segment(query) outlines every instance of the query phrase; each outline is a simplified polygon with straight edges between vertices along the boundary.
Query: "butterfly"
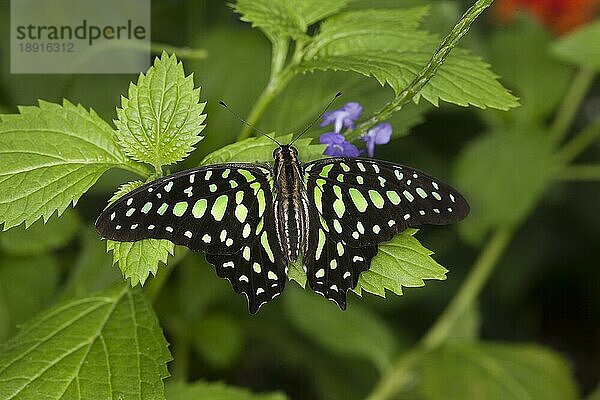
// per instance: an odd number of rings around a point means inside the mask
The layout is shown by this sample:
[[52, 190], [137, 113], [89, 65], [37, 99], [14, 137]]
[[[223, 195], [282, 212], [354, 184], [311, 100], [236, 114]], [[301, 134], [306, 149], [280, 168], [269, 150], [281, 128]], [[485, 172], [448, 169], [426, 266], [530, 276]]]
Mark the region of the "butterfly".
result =
[[412, 168], [381, 160], [337, 157], [321, 159], [304, 164], [300, 161], [297, 149], [291, 145], [278, 145], [273, 154], [274, 164], [228, 163], [191, 169], [158, 179], [130, 192], [105, 209], [96, 221], [96, 229], [103, 238], [128, 242], [152, 238], [165, 239], [193, 250], [206, 253], [206, 260], [215, 266], [217, 275], [229, 279], [235, 292], [244, 294], [247, 298], [250, 313], [256, 313], [260, 307], [282, 293], [287, 279], [288, 265], [301, 257], [309, 285], [315, 291], [345, 309], [347, 291], [356, 287], [360, 274], [368, 269], [379, 244], [410, 227], [453, 224], [465, 218], [469, 212], [468, 203], [458, 191], [438, 179]]

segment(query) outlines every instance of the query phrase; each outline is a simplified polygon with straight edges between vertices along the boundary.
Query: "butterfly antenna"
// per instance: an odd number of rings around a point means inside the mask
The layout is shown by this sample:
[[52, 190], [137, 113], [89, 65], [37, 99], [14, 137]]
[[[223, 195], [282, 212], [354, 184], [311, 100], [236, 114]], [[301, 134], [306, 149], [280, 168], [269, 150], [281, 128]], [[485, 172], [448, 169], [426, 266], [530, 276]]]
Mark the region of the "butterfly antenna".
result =
[[322, 116], [329, 108], [337, 98], [341, 96], [343, 94], [339, 91], [331, 100], [323, 110], [322, 112], [318, 114], [316, 118], [297, 136], [293, 139], [289, 145], [291, 145], [296, 141], [310, 129]]
[[228, 106], [224, 101], [220, 100], [219, 104], [226, 109], [244, 124], [253, 130], [263, 135], [268, 138], [274, 142], [279, 146], [281, 146], [281, 143], [280, 143], [275, 139], [263, 131], [254, 126], [249, 123], [244, 119], [237, 113], [228, 107]]

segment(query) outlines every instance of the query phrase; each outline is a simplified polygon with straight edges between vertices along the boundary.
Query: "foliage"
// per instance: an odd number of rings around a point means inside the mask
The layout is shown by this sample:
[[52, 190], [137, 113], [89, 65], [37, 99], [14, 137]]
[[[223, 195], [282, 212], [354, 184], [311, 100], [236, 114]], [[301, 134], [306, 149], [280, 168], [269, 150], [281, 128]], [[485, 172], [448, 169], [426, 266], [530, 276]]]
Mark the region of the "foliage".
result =
[[[569, 361], [588, 374], [594, 369], [581, 360], [595, 355], [588, 347], [572, 358], [574, 341], [581, 351], [580, 333], [594, 325], [592, 318], [567, 319], [560, 311], [571, 295], [587, 299], [584, 307], [569, 307], [569, 314], [593, 308], [598, 292], [587, 288], [597, 272], [583, 255], [597, 250], [591, 237], [597, 230], [595, 192], [560, 184], [560, 179], [598, 180], [597, 165], [586, 165], [586, 174], [569, 164], [598, 138], [597, 107], [584, 97], [598, 68], [598, 21], [558, 39], [525, 18], [501, 30], [478, 17], [493, 1], [477, 0], [440, 41], [446, 26], [460, 17], [457, 3], [432, 2], [430, 7], [401, 8], [395, 2], [356, 0], [239, 0], [230, 6], [190, 2], [182, 16], [179, 6], [158, 0], [165, 23], [155, 29], [172, 40], [210, 47], [207, 60], [183, 63], [163, 51], [150, 69], [131, 82], [111, 125], [113, 98], [131, 77], [75, 77], [47, 78], [7, 75], [0, 64], [0, 111], [13, 111], [17, 101], [32, 104], [40, 96], [52, 101], [18, 108], [18, 113], [0, 116], [0, 277], [0, 399], [142, 398], [147, 399], [270, 399], [302, 398], [383, 400], [398, 397], [432, 399], [575, 399], [579, 394]], [[227, 281], [218, 278], [203, 256], [178, 249], [168, 240], [102, 243], [91, 224], [117, 186], [109, 204], [137, 187], [179, 169], [228, 162], [271, 162], [274, 142], [244, 126], [236, 139], [231, 127], [238, 123], [216, 105], [221, 98], [241, 105], [245, 118], [286, 144], [322, 111], [325, 101], [338, 91], [364, 105], [364, 116], [346, 137], [357, 142], [371, 126], [386, 121], [393, 125], [395, 142], [377, 148], [377, 155], [438, 173], [463, 190], [472, 207], [471, 216], [456, 229], [428, 227], [418, 234], [413, 228], [380, 245], [369, 271], [363, 272], [345, 313], [310, 291], [288, 284], [285, 294], [252, 318]], [[295, 144], [304, 163], [322, 157], [325, 146], [313, 142], [319, 128], [313, 127]], [[481, 330], [487, 338], [540, 340], [566, 350], [561, 354], [537, 345], [483, 340]], [[290, 266], [288, 277], [306, 287], [306, 277], [300, 261]], [[562, 336], [546, 336], [547, 313], [558, 319]], [[449, 281], [404, 293], [404, 289], [425, 286], [425, 280]], [[587, 282], [575, 281], [569, 270], [579, 268]], [[505, 263], [523, 269], [495, 268], [507, 251]], [[8, 23], [8, 14], [0, 9], [0, 22]], [[202, 18], [201, 29], [186, 21]], [[585, 391], [594, 389], [582, 373]], [[592, 162], [597, 152], [589, 151], [585, 162]], [[480, 23], [488, 23], [484, 35], [477, 30]], [[268, 76], [266, 54], [272, 52]], [[244, 22], [232, 21], [232, 10]], [[509, 246], [513, 233], [521, 231], [517, 239]], [[478, 108], [461, 109], [444, 103]]]
[[207, 116], [202, 113], [205, 103], [199, 104], [200, 89], [194, 89], [193, 76], [185, 76], [182, 63], [177, 61], [174, 55], [169, 56], [164, 52], [160, 59], [156, 59], [154, 66], [149, 69], [146, 75], [140, 74], [137, 84], [130, 84], [128, 98], [123, 97], [121, 108], [117, 109], [118, 120], [114, 120], [117, 128], [115, 135], [119, 144], [130, 157], [138, 161], [148, 163], [154, 166], [160, 166], [175, 163], [186, 158], [202, 138], [199, 134], [205, 126], [201, 124]]
[[33, 398], [42, 396], [49, 399], [134, 397], [148, 399], [165, 399], [163, 381], [168, 375], [166, 364], [170, 359], [166, 342], [150, 305], [139, 290], [131, 290], [123, 285], [89, 297], [60, 304], [41, 314], [23, 326], [18, 334], [0, 349], [0, 398]]
[[583, 27], [566, 37], [555, 43], [552, 48], [553, 53], [562, 59], [572, 63], [596, 69], [600, 69], [600, 22], [596, 22], [584, 27]]
[[566, 400], [578, 398], [573, 382], [567, 378], [569, 374], [569, 367], [559, 355], [538, 346], [528, 345], [514, 345], [494, 343], [484, 344], [450, 344], [437, 351], [428, 354], [423, 362], [423, 376], [422, 393], [424, 399], [458, 399], [475, 398], [498, 399], [547, 399]]

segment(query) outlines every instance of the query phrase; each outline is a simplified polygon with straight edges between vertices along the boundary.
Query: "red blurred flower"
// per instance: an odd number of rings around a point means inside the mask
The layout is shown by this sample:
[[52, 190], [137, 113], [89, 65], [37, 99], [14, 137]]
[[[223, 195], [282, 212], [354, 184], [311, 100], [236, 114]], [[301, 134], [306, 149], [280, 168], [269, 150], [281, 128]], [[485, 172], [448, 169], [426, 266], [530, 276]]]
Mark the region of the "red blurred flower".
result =
[[570, 31], [594, 19], [596, 13], [600, 7], [600, 0], [497, 0], [495, 8], [495, 13], [499, 20], [503, 22], [510, 22], [519, 11], [526, 11], [533, 15], [542, 23], [552, 30], [555, 34], [560, 35]]

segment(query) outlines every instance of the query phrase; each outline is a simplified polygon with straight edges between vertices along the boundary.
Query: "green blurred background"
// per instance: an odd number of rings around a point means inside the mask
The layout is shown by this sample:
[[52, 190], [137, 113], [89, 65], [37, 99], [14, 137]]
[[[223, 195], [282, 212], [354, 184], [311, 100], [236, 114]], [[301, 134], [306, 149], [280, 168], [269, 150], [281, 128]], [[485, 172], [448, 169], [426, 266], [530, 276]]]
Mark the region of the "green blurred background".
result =
[[[371, 389], [380, 369], [415, 342], [430, 327], [460, 286], [478, 253], [487, 231], [478, 218], [495, 210], [479, 209], [463, 227], [429, 227], [418, 234], [419, 241], [436, 252], [435, 259], [450, 270], [447, 281], [429, 281], [424, 288], [407, 288], [403, 296], [350, 295], [348, 311], [342, 313], [330, 303], [290, 282], [285, 294], [253, 316], [248, 315], [246, 305], [198, 254], [187, 256], [173, 271], [155, 306], [175, 359], [169, 366], [175, 378], [219, 380], [258, 390], [282, 390], [293, 398], [359, 399]], [[590, 182], [565, 182], [548, 185], [523, 213], [523, 221], [468, 320], [464, 320], [465, 335], [476, 333], [485, 340], [533, 342], [548, 346], [567, 357], [584, 394], [595, 388], [600, 377], [600, 186]], [[576, 71], [547, 52], [555, 34], [523, 13], [506, 25], [490, 12], [483, 16], [462, 43], [489, 62], [505, 86], [521, 99], [522, 107], [505, 112], [442, 104], [436, 108], [426, 104], [410, 105], [392, 119], [395, 140], [379, 148], [377, 156], [426, 170], [462, 189], [461, 165], [492, 173], [486, 162], [490, 154], [503, 151], [478, 144], [488, 134], [509, 129], [521, 132], [538, 132], [553, 117]], [[205, 155], [235, 140], [242, 126], [216, 103], [222, 98], [241, 115], [246, 115], [268, 80], [270, 63], [270, 44], [261, 32], [240, 21], [224, 1], [156, 0], [152, 1], [152, 41], [170, 45], [206, 49], [209, 57], [200, 60], [182, 59], [187, 73], [194, 73], [196, 85], [202, 87], [201, 99], [207, 102], [207, 125], [197, 151], [176, 169], [195, 166]], [[91, 224], [118, 185], [135, 177], [125, 172], [109, 172], [81, 200], [59, 230], [70, 233], [47, 249], [32, 249], [26, 244], [19, 245], [18, 232], [0, 233], [0, 289], [19, 312], [0, 320], [0, 342], [12, 335], [17, 325], [60, 298], [87, 293], [121, 279]], [[0, 13], [0, 113], [16, 112], [18, 105], [34, 105], [38, 99], [59, 103], [64, 98], [96, 110], [106, 121], [115, 118], [115, 109], [135, 75], [14, 75], [9, 73], [9, 1], [1, 0]], [[295, 78], [257, 123], [261, 129], [286, 134], [309, 122], [337, 90], [344, 92], [344, 101], [361, 101], [367, 115], [393, 96], [391, 89], [351, 73], [320, 73]], [[431, 4], [431, 14], [425, 23], [428, 29], [443, 36], [471, 3], [464, 1], [427, 1], [357, 0], [350, 8], [391, 7]], [[574, 132], [600, 115], [600, 80], [596, 80], [583, 102], [572, 128]], [[596, 142], [578, 161], [587, 162], [600, 159], [600, 146]], [[346, 338], [368, 324], [370, 340], [354, 341]], [[511, 172], [527, 177], [531, 167], [524, 156], [524, 165], [512, 166]], [[3, 265], [22, 263], [19, 272], [3, 272]], [[316, 137], [325, 130], [313, 128], [310, 133]], [[491, 191], [483, 186], [472, 190]]]

